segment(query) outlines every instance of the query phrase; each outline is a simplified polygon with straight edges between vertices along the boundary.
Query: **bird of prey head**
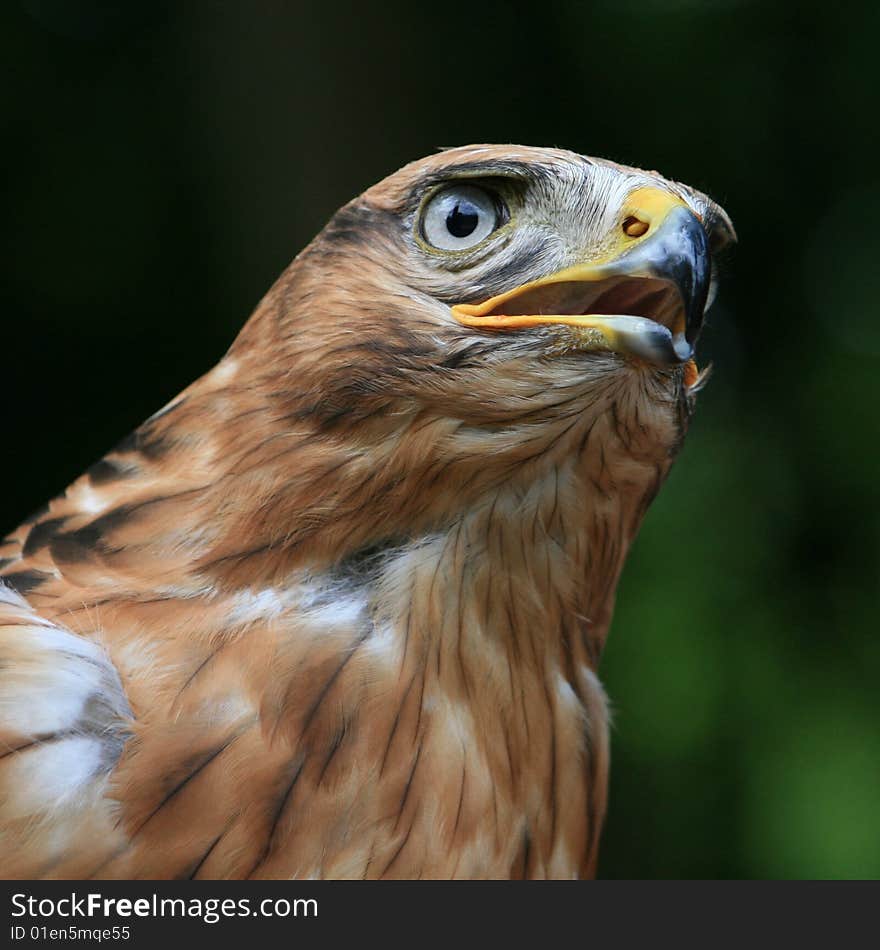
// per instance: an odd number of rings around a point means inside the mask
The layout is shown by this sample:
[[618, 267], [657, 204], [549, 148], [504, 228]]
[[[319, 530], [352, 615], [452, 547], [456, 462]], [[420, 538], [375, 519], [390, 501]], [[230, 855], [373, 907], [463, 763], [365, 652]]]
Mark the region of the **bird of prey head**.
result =
[[[270, 389], [286, 418], [333, 435], [334, 445], [344, 441], [360, 462], [362, 494], [349, 484], [356, 524], [338, 518], [340, 498], [332, 499], [333, 518], [316, 517], [308, 523], [321, 537], [339, 527], [330, 544], [336, 556], [344, 534], [356, 547], [449, 521], [496, 484], [520, 477], [525, 483], [546, 474], [577, 447], [587, 421], [613, 408], [625, 440], [663, 457], [680, 444], [697, 375], [692, 353], [714, 291], [711, 254], [734, 238], [726, 213], [700, 192], [649, 173], [561, 151], [507, 146], [477, 146], [446, 151], [403, 168], [340, 210], [272, 289], [226, 359], [223, 386]], [[276, 523], [285, 538], [311, 529], [301, 524]]]
[[16, 867], [121, 875], [560, 876], [592, 873], [604, 805], [607, 762], [606, 703], [595, 674], [626, 552], [683, 439], [700, 378], [694, 359], [706, 308], [714, 296], [713, 255], [735, 238], [727, 214], [701, 192], [649, 172], [554, 149], [473, 145], [445, 151], [404, 167], [341, 209], [276, 282], [221, 362], [135, 432], [0, 547], [5, 582], [29, 599], [9, 608], [20, 627], [22, 609], [106, 650], [108, 692], [90, 736], [102, 752], [80, 781], [100, 790], [68, 820], [78, 828], [113, 827], [83, 858], [65, 852], [63, 835], [37, 840], [38, 805], [16, 845]]

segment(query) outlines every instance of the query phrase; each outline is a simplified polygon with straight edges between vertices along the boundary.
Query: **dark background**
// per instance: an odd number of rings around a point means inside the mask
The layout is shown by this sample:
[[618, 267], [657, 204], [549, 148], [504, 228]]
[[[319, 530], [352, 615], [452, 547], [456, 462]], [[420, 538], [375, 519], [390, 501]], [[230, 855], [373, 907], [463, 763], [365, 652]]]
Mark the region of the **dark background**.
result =
[[0, 48], [8, 76], [0, 86], [7, 241], [2, 288], [2, 531], [15, 525], [219, 357], [273, 278], [337, 207], [402, 164], [442, 146], [487, 141], [556, 145], [647, 167], [705, 189], [727, 207], [741, 237], [700, 351], [716, 364], [684, 453], [648, 517], [628, 564], [602, 673], [615, 708], [611, 806], [599, 873], [607, 877], [880, 877], [880, 640], [877, 627], [880, 457], [876, 392], [880, 357], [877, 250], [880, 221], [880, 167], [868, 141], [877, 124], [880, 5], [730, 0], [621, 0], [452, 5], [403, 3], [108, 3], [30, 0], [7, 5], [0, 24]]

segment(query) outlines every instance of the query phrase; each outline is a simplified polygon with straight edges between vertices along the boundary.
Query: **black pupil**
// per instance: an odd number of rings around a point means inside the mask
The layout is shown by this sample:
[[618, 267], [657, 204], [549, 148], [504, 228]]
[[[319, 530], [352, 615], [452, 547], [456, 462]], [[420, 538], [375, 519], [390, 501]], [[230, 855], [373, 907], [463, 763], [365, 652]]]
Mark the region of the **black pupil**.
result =
[[446, 225], [450, 234], [457, 238], [464, 238], [472, 234], [477, 227], [480, 213], [478, 208], [467, 199], [459, 199], [449, 213], [446, 219]]

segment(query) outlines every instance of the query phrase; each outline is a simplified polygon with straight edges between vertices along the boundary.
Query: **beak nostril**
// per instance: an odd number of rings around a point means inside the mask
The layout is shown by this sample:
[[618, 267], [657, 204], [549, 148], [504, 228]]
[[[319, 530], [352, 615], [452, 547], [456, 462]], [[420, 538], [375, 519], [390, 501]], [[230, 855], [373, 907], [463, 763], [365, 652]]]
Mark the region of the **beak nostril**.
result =
[[630, 237], [639, 237], [645, 234], [649, 230], [650, 224], [635, 216], [628, 216], [623, 223], [623, 231]]

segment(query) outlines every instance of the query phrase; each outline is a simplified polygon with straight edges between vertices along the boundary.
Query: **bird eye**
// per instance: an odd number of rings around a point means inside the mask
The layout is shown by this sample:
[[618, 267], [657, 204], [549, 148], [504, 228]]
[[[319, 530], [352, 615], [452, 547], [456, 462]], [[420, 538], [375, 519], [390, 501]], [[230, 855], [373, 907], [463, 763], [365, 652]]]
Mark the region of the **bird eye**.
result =
[[422, 226], [423, 237], [430, 245], [442, 250], [460, 250], [469, 248], [481, 242], [502, 224], [503, 207], [497, 197], [482, 188], [463, 184], [449, 187], [435, 194], [429, 201], [423, 213]]

